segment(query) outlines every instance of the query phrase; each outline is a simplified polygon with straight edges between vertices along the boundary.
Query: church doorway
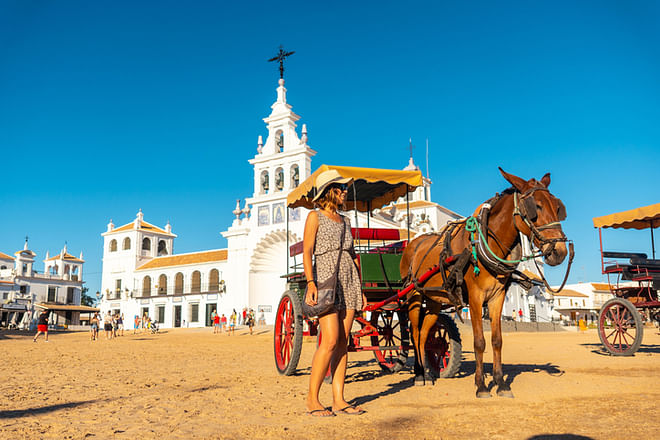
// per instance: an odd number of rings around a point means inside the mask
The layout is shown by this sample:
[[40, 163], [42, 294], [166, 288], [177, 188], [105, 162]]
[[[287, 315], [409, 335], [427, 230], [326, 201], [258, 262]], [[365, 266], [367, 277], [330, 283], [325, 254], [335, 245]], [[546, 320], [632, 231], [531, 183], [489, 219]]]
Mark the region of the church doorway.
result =
[[206, 306], [205, 325], [208, 327], [213, 325], [211, 315], [214, 309], [215, 310], [216, 310], [217, 304], [215, 303], [206, 304]]
[[181, 327], [181, 316], [182, 306], [180, 305], [175, 305], [174, 308], [174, 327]]

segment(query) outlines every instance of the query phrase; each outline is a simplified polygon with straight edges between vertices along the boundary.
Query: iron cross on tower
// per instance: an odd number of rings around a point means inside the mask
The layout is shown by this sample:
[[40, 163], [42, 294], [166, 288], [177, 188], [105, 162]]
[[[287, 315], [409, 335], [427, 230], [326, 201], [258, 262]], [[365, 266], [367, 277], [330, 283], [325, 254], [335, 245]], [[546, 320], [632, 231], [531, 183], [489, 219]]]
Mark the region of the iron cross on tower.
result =
[[282, 45], [281, 44], [279, 50], [278, 55], [268, 60], [270, 62], [277, 61], [279, 62], [280, 78], [283, 79], [284, 65], [283, 65], [285, 58], [295, 53], [294, 51], [289, 52], [285, 52]]

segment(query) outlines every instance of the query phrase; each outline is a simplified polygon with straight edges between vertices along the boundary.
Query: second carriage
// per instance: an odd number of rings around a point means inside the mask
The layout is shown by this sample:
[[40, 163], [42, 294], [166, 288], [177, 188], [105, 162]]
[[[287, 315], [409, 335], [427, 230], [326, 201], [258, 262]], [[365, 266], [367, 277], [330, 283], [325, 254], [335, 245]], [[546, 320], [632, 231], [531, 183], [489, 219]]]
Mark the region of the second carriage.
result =
[[[387, 372], [399, 372], [406, 364], [409, 352], [413, 350], [405, 300], [415, 286], [405, 286], [400, 276], [399, 267], [402, 253], [410, 238], [410, 192], [424, 183], [421, 172], [323, 165], [290, 193], [287, 199], [287, 207], [313, 209], [314, 183], [319, 174], [330, 169], [336, 170], [342, 177], [355, 179], [347, 197], [345, 214], [354, 216], [352, 232], [356, 252], [360, 262], [362, 289], [367, 299], [367, 305], [364, 311], [356, 317], [348, 348], [349, 352], [372, 351], [380, 367]], [[302, 263], [303, 243], [299, 242], [288, 246], [286, 279], [287, 287], [281, 298], [276, 311], [274, 334], [274, 354], [276, 368], [280, 374], [291, 375], [295, 373], [300, 358], [304, 336], [321, 337], [317, 320], [303, 315], [302, 306], [306, 284]], [[454, 306], [445, 306], [424, 348], [431, 374], [441, 378], [454, 376], [459, 371], [462, 351], [460, 334], [452, 316]], [[373, 212], [403, 197], [406, 201], [407, 228], [372, 228], [369, 223]], [[366, 227], [358, 227], [359, 212], [366, 214]], [[420, 278], [421, 282], [437, 273], [437, 268], [429, 271]]]

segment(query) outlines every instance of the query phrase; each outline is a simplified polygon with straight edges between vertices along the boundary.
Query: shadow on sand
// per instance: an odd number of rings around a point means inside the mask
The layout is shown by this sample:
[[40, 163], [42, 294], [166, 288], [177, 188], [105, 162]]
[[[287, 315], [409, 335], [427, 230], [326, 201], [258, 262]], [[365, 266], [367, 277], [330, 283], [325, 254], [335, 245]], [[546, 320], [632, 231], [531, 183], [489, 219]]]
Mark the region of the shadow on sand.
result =
[[[561, 376], [566, 372], [562, 370], [558, 366], [548, 363], [544, 364], [502, 364], [502, 367], [506, 384], [510, 386], [518, 375], [525, 373], [539, 373], [543, 372], [552, 376]], [[475, 374], [476, 366], [476, 361], [466, 361], [464, 357], [459, 372], [456, 377], [460, 378], [473, 375]], [[484, 374], [492, 376], [492, 370], [493, 364], [484, 362]], [[495, 386], [494, 382], [492, 381], [488, 387], [489, 391]]]
[[565, 433], [563, 434], [541, 434], [530, 437], [526, 440], [592, 440], [594, 438], [580, 435], [570, 434]]
[[88, 400], [84, 401], [74, 402], [31, 408], [18, 410], [10, 410], [0, 411], [0, 419], [7, 419], [18, 418], [30, 415], [36, 415], [48, 413], [54, 411], [88, 405], [100, 401], [98, 400]]
[[[579, 344], [585, 347], [590, 348], [592, 353], [603, 356], [611, 356], [611, 354], [604, 348], [602, 344], [591, 343]], [[636, 353], [660, 354], [660, 345], [641, 344]]]

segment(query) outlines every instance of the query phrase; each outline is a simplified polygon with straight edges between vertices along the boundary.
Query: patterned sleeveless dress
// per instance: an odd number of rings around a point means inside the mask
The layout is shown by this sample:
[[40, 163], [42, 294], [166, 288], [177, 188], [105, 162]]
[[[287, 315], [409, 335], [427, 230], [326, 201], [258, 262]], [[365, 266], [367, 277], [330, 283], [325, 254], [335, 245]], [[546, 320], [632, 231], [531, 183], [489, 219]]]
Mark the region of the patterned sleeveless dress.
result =
[[[361, 284], [357, 268], [353, 260], [355, 256], [350, 220], [340, 215], [346, 227], [342, 252], [338, 274], [338, 283], [336, 293], [336, 306], [338, 310], [348, 309], [357, 310], [362, 310], [362, 299]], [[319, 223], [315, 241], [314, 252], [315, 259], [314, 270], [314, 278], [318, 281], [317, 285], [333, 277], [337, 261], [343, 225], [330, 219], [317, 210]]]

